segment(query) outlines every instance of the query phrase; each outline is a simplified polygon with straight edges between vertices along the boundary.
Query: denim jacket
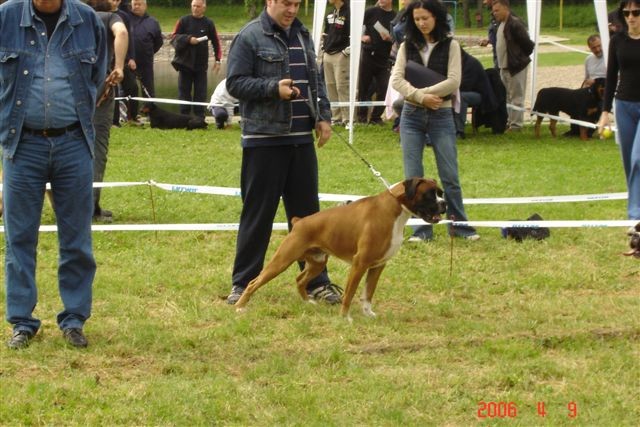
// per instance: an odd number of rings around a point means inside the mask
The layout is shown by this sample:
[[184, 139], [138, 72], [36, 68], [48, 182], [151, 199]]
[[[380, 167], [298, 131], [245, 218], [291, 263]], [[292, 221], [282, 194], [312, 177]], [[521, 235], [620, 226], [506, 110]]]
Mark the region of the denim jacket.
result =
[[[288, 44], [274, 30], [272, 21], [264, 10], [259, 17], [246, 25], [233, 40], [228, 56], [227, 75], [227, 88], [229, 93], [240, 100], [240, 111], [243, 131], [260, 134], [273, 135], [290, 133], [292, 111], [291, 102], [280, 99], [278, 82], [290, 75], [289, 66]], [[314, 47], [308, 30], [297, 18], [291, 26], [300, 26], [300, 34], [306, 56], [310, 93], [301, 95], [308, 98], [312, 116], [315, 121], [330, 121], [331, 117], [330, 105], [326, 95], [324, 78], [318, 71]]]
[[[29, 96], [33, 75], [32, 70], [37, 56], [41, 50], [38, 44], [42, 38], [37, 36], [32, 17], [33, 6], [31, 0], [14, 0], [0, 5], [0, 140], [5, 158], [13, 158], [22, 132], [25, 114], [25, 99]], [[104, 26], [94, 11], [88, 6], [75, 0], [63, 0], [60, 18], [66, 15], [66, 20], [55, 30], [64, 32], [60, 49], [72, 81], [73, 99], [86, 141], [92, 154], [95, 136], [92, 120], [95, 108], [97, 87], [103, 82], [106, 75], [107, 57], [106, 34]]]

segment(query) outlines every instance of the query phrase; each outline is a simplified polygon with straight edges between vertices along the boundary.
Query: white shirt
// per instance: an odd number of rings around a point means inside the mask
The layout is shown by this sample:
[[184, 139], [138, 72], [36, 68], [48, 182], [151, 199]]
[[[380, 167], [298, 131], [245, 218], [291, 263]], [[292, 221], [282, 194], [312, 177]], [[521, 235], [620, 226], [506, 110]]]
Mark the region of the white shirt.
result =
[[585, 61], [585, 80], [587, 79], [606, 78], [606, 63], [604, 59], [604, 55], [602, 55], [598, 58], [593, 54], [589, 54]]

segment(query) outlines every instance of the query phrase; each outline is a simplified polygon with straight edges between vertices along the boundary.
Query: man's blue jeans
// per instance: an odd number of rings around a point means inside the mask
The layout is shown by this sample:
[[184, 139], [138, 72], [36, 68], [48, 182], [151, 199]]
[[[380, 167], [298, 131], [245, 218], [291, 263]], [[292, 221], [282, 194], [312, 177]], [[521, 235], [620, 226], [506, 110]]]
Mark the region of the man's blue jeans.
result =
[[464, 134], [467, 117], [467, 110], [468, 106], [474, 107], [475, 106], [479, 106], [482, 102], [482, 97], [480, 93], [476, 92], [468, 91], [470, 92], [460, 92], [460, 113], [458, 114], [454, 113], [456, 128], [457, 133], [461, 133]]
[[57, 323], [61, 329], [80, 328], [91, 315], [92, 287], [96, 266], [92, 251], [91, 224], [93, 209], [92, 181], [93, 177], [93, 161], [81, 129], [77, 129], [56, 137], [44, 137], [23, 133], [13, 159], [3, 158], [3, 187], [6, 252], [5, 261], [6, 300], [7, 307], [6, 318], [14, 326], [14, 330], [25, 330], [35, 334], [42, 323], [32, 315], [37, 302], [37, 291], [35, 277], [38, 236], [46, 182], [51, 182], [58, 233], [59, 249], [58, 283], [64, 310], [57, 315]]
[[[402, 147], [405, 178], [418, 177], [424, 177], [423, 156], [424, 147], [428, 144], [433, 147], [440, 182], [444, 190], [448, 217], [454, 216], [456, 221], [467, 221], [462, 199], [462, 192], [459, 180], [457, 157], [456, 136], [453, 113], [451, 108], [442, 108], [434, 111], [405, 102], [402, 112], [400, 126], [401, 143]], [[454, 234], [462, 237], [476, 233], [473, 228], [456, 227]]]
[[617, 128], [617, 132], [616, 139], [619, 143], [624, 170], [627, 181], [628, 193], [628, 219], [636, 220], [640, 218], [640, 102], [632, 102], [615, 99], [615, 121]]

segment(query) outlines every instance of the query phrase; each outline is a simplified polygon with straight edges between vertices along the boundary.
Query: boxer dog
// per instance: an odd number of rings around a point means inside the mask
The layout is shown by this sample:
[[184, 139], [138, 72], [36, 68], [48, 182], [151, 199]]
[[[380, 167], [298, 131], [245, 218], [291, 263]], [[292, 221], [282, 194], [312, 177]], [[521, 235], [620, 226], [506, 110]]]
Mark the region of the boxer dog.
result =
[[349, 313], [352, 300], [361, 279], [366, 274], [366, 287], [363, 292], [362, 307], [365, 316], [376, 317], [370, 306], [377, 283], [386, 263], [399, 249], [403, 241], [403, 229], [412, 214], [429, 223], [437, 223], [446, 209], [442, 190], [433, 179], [412, 178], [396, 184], [382, 193], [328, 209], [303, 218], [293, 218], [291, 231], [284, 239], [272, 258], [255, 279], [250, 282], [236, 305], [237, 311], [242, 311], [255, 291], [280, 274], [296, 261], [305, 261], [305, 268], [296, 278], [298, 292], [304, 300], [308, 300], [306, 284], [321, 273], [327, 264], [329, 255], [333, 255], [351, 264], [341, 308], [341, 314], [351, 321]]

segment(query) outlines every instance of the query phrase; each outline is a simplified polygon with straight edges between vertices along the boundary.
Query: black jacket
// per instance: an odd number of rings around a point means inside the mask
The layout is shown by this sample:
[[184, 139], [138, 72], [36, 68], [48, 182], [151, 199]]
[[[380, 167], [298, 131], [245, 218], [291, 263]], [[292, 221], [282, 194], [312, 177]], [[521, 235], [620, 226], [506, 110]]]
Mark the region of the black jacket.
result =
[[507, 68], [511, 75], [515, 75], [524, 69], [532, 61], [529, 57], [533, 51], [535, 44], [530, 38], [526, 27], [519, 17], [510, 14], [504, 25], [504, 36], [507, 48]]

